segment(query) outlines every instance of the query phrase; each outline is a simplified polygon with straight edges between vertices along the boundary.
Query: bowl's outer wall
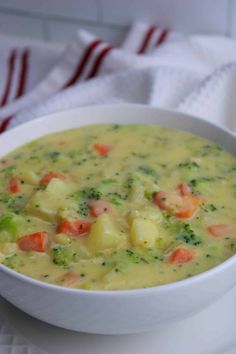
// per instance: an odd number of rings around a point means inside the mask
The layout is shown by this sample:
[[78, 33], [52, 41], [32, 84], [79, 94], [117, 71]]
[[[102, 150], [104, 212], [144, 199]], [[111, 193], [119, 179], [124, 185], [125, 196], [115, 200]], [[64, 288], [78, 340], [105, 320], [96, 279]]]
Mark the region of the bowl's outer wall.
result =
[[20, 309], [37, 318], [44, 321], [57, 326], [82, 332], [102, 334], [117, 334], [136, 333], [150, 330], [161, 324], [179, 320], [189, 316], [203, 309], [226, 293], [235, 285], [236, 279], [235, 263], [220, 273], [216, 273], [203, 279], [180, 286], [174, 287], [151, 288], [144, 292], [132, 291], [124, 293], [117, 291], [109, 294], [89, 292], [65, 291], [56, 287], [43, 287], [39, 284], [26, 282], [2, 272], [0, 290], [2, 296]]
[[[211, 271], [184, 281], [164, 286], [141, 290], [109, 292], [78, 291], [45, 285], [21, 276], [1, 265], [0, 270], [1, 277], [0, 286], [0, 294], [10, 302], [29, 314], [46, 322], [66, 328], [84, 332], [108, 334], [134, 333], [148, 330], [162, 323], [184, 318], [202, 309], [231, 289], [236, 283], [236, 257], [232, 257], [229, 261]], [[211, 124], [180, 113], [169, 112], [137, 105], [131, 106], [112, 106], [88, 107], [61, 113], [32, 122], [4, 134], [0, 138], [0, 156], [3, 156], [15, 148], [38, 137], [54, 132], [90, 124], [104, 123], [147, 124], [159, 124], [163, 126], [188, 131], [214, 141], [233, 153], [236, 151], [236, 138], [232, 135]]]

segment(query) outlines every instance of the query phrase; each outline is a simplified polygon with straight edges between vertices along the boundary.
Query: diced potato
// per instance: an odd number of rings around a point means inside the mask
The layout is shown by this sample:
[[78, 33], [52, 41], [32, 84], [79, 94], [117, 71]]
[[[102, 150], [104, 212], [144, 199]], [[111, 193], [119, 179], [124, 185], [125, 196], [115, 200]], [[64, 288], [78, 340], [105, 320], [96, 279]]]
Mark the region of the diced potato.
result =
[[129, 196], [129, 200], [132, 202], [138, 202], [143, 201], [144, 197], [144, 189], [142, 185], [140, 183], [136, 182], [132, 185], [132, 186], [130, 190]]
[[3, 242], [5, 243], [0, 243], [0, 252], [4, 254], [6, 256], [11, 256], [13, 254], [17, 252], [18, 248], [16, 243], [10, 242]]
[[145, 195], [147, 192], [151, 194], [154, 192], [159, 190], [159, 187], [153, 180], [150, 176], [136, 172], [133, 176], [134, 181], [130, 189], [129, 196], [129, 200], [132, 202], [141, 202], [145, 200]]
[[91, 231], [85, 243], [89, 250], [93, 253], [102, 250], [112, 248], [121, 248], [124, 244], [125, 238], [123, 234], [117, 229], [109, 215], [104, 213], [97, 218], [95, 222], [92, 226]]
[[140, 209], [132, 210], [129, 216], [129, 221], [133, 222], [132, 221], [137, 218], [142, 218], [147, 219], [154, 222], [159, 223], [160, 223], [163, 218], [161, 211], [157, 207], [144, 206]]
[[70, 194], [72, 189], [70, 184], [55, 178], [50, 181], [45, 190], [41, 190], [37, 191], [26, 205], [25, 210], [30, 214], [43, 219], [47, 221], [55, 221], [57, 218], [57, 213], [59, 209], [69, 207], [76, 207], [76, 202], [71, 199], [66, 199], [66, 196]]
[[25, 209], [28, 214], [41, 218], [48, 221], [53, 221], [56, 219], [57, 211], [60, 203], [60, 199], [59, 195], [58, 198], [54, 195], [53, 195], [46, 190], [44, 191], [37, 191], [34, 195], [26, 205]]
[[5, 243], [0, 243], [0, 263], [7, 257], [9, 257], [13, 255], [17, 252], [18, 248], [16, 243], [10, 242], [3, 242]]
[[33, 185], [37, 185], [39, 182], [39, 177], [36, 173], [31, 170], [21, 168], [23, 169], [18, 169], [14, 171], [14, 177], [18, 178], [18, 179], [22, 180], [27, 184]]
[[58, 196], [58, 195], [62, 195], [64, 196], [70, 193], [71, 189], [71, 185], [70, 184], [65, 182], [58, 178], [52, 178], [48, 184], [46, 188], [46, 189], [48, 192]]
[[77, 214], [78, 208], [78, 204], [75, 203], [68, 207], [64, 208], [59, 208], [58, 213], [59, 218], [61, 219], [74, 218], [78, 218], [78, 212]]
[[149, 248], [155, 247], [155, 243], [158, 236], [158, 230], [156, 225], [151, 221], [147, 219], [141, 218], [135, 218], [132, 223], [130, 237], [131, 237], [131, 241], [134, 246]]

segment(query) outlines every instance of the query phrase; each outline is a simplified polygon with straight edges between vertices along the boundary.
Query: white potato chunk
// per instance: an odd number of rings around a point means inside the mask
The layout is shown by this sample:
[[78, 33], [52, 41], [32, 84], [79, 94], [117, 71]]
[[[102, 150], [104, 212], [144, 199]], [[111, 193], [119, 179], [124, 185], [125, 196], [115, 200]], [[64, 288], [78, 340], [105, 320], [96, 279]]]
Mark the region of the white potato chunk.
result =
[[109, 215], [104, 213], [97, 218], [95, 222], [92, 226], [91, 231], [85, 243], [89, 250], [89, 251], [93, 253], [99, 251], [111, 248], [119, 248], [123, 246], [125, 238], [123, 234], [117, 229]]
[[158, 230], [156, 224], [151, 221], [147, 219], [141, 218], [137, 218], [133, 220], [130, 234], [131, 242], [134, 246], [147, 248], [151, 248], [155, 246], [155, 243], [158, 236]]
[[138, 218], [142, 218], [147, 219], [154, 222], [159, 223], [160, 223], [163, 218], [162, 214], [159, 208], [156, 207], [144, 206], [142, 208], [133, 210], [130, 212], [129, 219], [131, 222], [135, 219]]
[[142, 184], [135, 182], [132, 186], [130, 190], [129, 196], [129, 200], [132, 202], [138, 202], [143, 201], [144, 195], [144, 188]]
[[6, 242], [4, 243], [0, 243], [0, 262], [1, 262], [7, 257], [11, 256], [17, 252], [18, 248], [16, 243], [10, 242]]
[[30, 214], [43, 219], [47, 221], [52, 221], [56, 220], [58, 210], [62, 208], [68, 207], [72, 207], [77, 203], [70, 199], [66, 199], [66, 196], [71, 193], [71, 186], [65, 182], [55, 178], [50, 181], [45, 190], [40, 190], [36, 192], [26, 205], [25, 210]]
[[39, 182], [39, 177], [35, 172], [28, 169], [22, 168], [18, 168], [13, 174], [13, 176], [24, 181], [26, 184], [33, 185], [37, 185]]

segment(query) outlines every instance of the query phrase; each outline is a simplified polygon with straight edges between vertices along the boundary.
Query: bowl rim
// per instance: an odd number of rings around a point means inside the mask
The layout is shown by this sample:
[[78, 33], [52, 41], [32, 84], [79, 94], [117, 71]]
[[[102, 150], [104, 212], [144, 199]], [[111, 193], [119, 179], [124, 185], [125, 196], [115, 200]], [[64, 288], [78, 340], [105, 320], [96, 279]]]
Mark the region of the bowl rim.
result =
[[[195, 275], [191, 277], [165, 284], [144, 288], [136, 288], [121, 290], [89, 290], [77, 288], [70, 288], [42, 281], [20, 273], [0, 263], [0, 271], [11, 277], [16, 278], [17, 280], [30, 285], [37, 286], [53, 291], [57, 291], [65, 293], [92, 296], [110, 296], [108, 297], [124, 296], [143, 295], [148, 293], [163, 292], [167, 292], [193, 285], [205, 280], [207, 278], [216, 275], [235, 263], [236, 265], [236, 254], [235, 254], [212, 268]], [[216, 128], [232, 137], [232, 138], [236, 140], [236, 134], [231, 131], [227, 128], [220, 126], [220, 125], [188, 113], [180, 112], [173, 109], [164, 109], [143, 104], [126, 104], [114, 103], [116, 104], [93, 105], [89, 105], [53, 113], [38, 117], [34, 120], [28, 121], [15, 127], [10, 130], [3, 133], [2, 136], [7, 136], [12, 134], [10, 133], [15, 133], [23, 131], [26, 126], [34, 125], [46, 121], [50, 117], [66, 114], [68, 114], [85, 109], [91, 109], [96, 110], [97, 108], [112, 109], [119, 107], [119, 109], [130, 109], [141, 108], [147, 110], [153, 110], [162, 113], [168, 113], [181, 116], [185, 116]], [[25, 143], [18, 146], [17, 148], [37, 139], [32, 139]], [[68, 128], [68, 130], [74, 129], [76, 128]], [[50, 135], [54, 133], [52, 132], [47, 134]], [[41, 136], [47, 135], [46, 133]]]

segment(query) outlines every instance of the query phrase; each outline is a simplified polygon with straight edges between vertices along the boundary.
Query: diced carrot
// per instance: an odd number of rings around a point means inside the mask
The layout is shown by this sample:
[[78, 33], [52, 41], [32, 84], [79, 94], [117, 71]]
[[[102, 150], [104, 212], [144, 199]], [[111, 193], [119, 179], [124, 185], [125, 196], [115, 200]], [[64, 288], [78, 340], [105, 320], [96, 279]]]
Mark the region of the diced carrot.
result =
[[87, 234], [90, 230], [91, 226], [91, 222], [86, 220], [74, 219], [63, 219], [58, 226], [57, 230], [59, 233], [63, 233], [68, 235], [71, 236], [81, 236]]
[[195, 252], [186, 248], [176, 248], [172, 253], [169, 258], [167, 262], [171, 264], [179, 264], [188, 262], [192, 260], [195, 255]]
[[154, 193], [154, 202], [158, 205], [160, 209], [170, 211], [172, 211], [177, 208], [175, 207], [179, 208], [182, 204], [182, 196], [181, 198], [178, 194], [170, 192], [165, 192], [162, 191]]
[[157, 204], [160, 209], [168, 211], [173, 215], [179, 218], [185, 219], [193, 217], [198, 210], [199, 208], [200, 202], [201, 204], [200, 199], [195, 196], [191, 194], [189, 195], [181, 196], [176, 193], [172, 192], [167, 192], [159, 191], [161, 192], [156, 192], [154, 195], [154, 203]]
[[15, 178], [11, 178], [8, 183], [8, 191], [13, 194], [17, 194], [21, 193], [21, 184], [19, 180]]
[[213, 236], [221, 238], [219, 237], [222, 237], [227, 236], [233, 233], [233, 229], [230, 225], [221, 223], [223, 224], [214, 224], [207, 227], [208, 232], [212, 234]]
[[[184, 196], [188, 196], [189, 195], [194, 196], [192, 193], [192, 189], [190, 185], [186, 183], [180, 183], [179, 185], [178, 183], [177, 190], [179, 191], [180, 195]], [[200, 202], [204, 204], [208, 203], [207, 202], [207, 199], [205, 197], [201, 196], [197, 196], [197, 197], [195, 196], [195, 198], [199, 199]]]
[[112, 145], [108, 145], [97, 143], [93, 145], [94, 148], [97, 153], [101, 156], [107, 156], [110, 151], [111, 151], [113, 147]]
[[28, 235], [26, 235], [17, 240], [19, 249], [23, 251], [28, 251], [45, 252], [47, 248], [48, 244], [48, 236], [46, 232], [38, 232]]
[[72, 272], [67, 272], [60, 277], [59, 276], [58, 283], [66, 287], [73, 287], [81, 283], [81, 279], [82, 280], [80, 275], [76, 273]]
[[111, 204], [107, 201], [101, 200], [91, 200], [88, 204], [90, 211], [90, 212], [93, 217], [97, 217], [103, 213], [105, 212], [111, 215], [113, 212], [113, 208]]
[[173, 213], [176, 217], [183, 219], [188, 219], [192, 217], [196, 214], [199, 209], [199, 205], [201, 204], [201, 201], [196, 197], [192, 195], [188, 195], [183, 198], [183, 203], [182, 207], [178, 208], [180, 209], [176, 211]]
[[192, 190], [191, 186], [186, 183], [180, 183], [179, 185], [178, 183], [177, 190], [179, 191], [180, 195], [184, 196], [192, 194]]
[[53, 178], [57, 178], [61, 180], [65, 180], [66, 178], [67, 177], [62, 174], [57, 172], [51, 172], [49, 173], [42, 177], [42, 178], [39, 183], [41, 185], [47, 185]]

